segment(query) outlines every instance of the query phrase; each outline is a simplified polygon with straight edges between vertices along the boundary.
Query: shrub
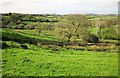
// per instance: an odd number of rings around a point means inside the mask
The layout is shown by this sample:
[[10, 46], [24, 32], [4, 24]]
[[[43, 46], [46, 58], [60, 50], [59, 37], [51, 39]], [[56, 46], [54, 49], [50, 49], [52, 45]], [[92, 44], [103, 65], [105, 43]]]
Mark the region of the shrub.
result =
[[98, 43], [99, 41], [99, 39], [96, 35], [92, 34], [88, 34], [82, 38], [84, 39], [82, 40], [92, 43]]
[[28, 49], [27, 45], [21, 44], [21, 46], [20, 44], [21, 48], [26, 49]]

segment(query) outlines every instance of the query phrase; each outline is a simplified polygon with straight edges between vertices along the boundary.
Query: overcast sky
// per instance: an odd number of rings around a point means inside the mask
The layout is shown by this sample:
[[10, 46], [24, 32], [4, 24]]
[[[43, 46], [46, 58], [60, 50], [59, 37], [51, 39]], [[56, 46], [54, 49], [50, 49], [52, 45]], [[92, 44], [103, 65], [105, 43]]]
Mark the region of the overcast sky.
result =
[[54, 14], [63, 14], [78, 13], [90, 13], [105, 14], [117, 14], [118, 12], [118, 1], [120, 0], [0, 0], [0, 13], [16, 12], [19, 13], [26, 13], [41, 14], [45, 13]]

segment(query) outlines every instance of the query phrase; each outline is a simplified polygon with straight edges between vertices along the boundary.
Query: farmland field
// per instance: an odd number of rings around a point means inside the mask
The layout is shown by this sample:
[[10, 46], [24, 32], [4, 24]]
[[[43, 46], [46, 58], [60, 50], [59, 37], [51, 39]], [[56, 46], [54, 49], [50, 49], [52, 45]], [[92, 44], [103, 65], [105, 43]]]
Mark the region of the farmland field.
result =
[[69, 15], [31, 15], [32, 17], [30, 18], [30, 14], [28, 15], [12, 13], [11, 15], [9, 14], [3, 14], [3, 25], [1, 29], [0, 30], [1, 36], [2, 34], [2, 39], [0, 42], [2, 45], [2, 76], [118, 76], [118, 49], [120, 44], [119, 44], [118, 40], [119, 40], [117, 28], [118, 26], [116, 18], [118, 17], [114, 16], [110, 16], [108, 15], [100, 17], [98, 16], [82, 15], [77, 14], [79, 15], [73, 14]]
[[3, 70], [2, 69], [3, 75], [12, 76], [117, 76], [118, 74], [118, 53], [99, 52], [91, 51], [79, 51], [69, 50], [63, 49], [60, 51], [55, 52], [51, 50], [47, 50], [38, 48], [37, 47], [32, 45], [28, 45], [30, 49], [26, 50], [18, 48], [12, 48], [3, 50], [2, 52], [3, 66], [2, 64]]
[[[7, 41], [6, 44], [11, 47], [6, 48], [8, 49], [3, 49], [2, 54], [2, 58], [3, 62], [2, 67], [2, 73], [3, 75], [12, 76], [62, 76], [98, 76], [102, 75], [103, 76], [117, 76], [118, 70], [118, 53], [116, 52], [103, 52], [91, 51], [77, 50], [62, 48], [58, 51], [53, 51], [52, 49], [48, 49], [40, 48], [34, 45], [30, 44], [26, 44], [28, 47], [28, 49], [24, 49], [20, 48], [20, 44], [17, 43], [12, 41]], [[4, 28], [3, 31], [5, 31]]]

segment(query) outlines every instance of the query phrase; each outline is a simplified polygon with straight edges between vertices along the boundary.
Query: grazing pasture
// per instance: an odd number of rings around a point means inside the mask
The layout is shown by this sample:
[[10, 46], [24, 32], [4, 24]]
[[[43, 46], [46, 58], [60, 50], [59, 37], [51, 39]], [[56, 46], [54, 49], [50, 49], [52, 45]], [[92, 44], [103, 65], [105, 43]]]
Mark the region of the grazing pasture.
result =
[[[2, 67], [2, 72], [4, 76], [117, 76], [118, 70], [118, 53], [101, 52], [93, 51], [83, 51], [81, 50], [77, 51], [70, 49], [68, 50], [64, 48], [62, 48], [58, 51], [54, 51], [50, 49], [42, 49], [33, 45], [26, 44], [28, 47], [28, 49], [18, 48], [8, 48], [3, 50], [2, 53], [2, 58], [3, 62]], [[13, 42], [7, 42], [8, 46], [9, 45]]]
[[2, 27], [0, 30], [1, 35], [2, 38], [0, 42], [2, 45], [1, 52], [2, 50], [2, 75], [5, 76], [118, 76], [118, 51], [120, 43], [118, 42], [119, 38], [117, 28], [118, 28], [117, 17], [116, 15], [110, 16], [112, 15], [85, 15], [79, 14], [57, 15], [47, 15], [43, 14], [39, 15], [35, 14], [25, 14], [13, 13], [9, 13], [7, 14], [3, 14], [2, 23]]

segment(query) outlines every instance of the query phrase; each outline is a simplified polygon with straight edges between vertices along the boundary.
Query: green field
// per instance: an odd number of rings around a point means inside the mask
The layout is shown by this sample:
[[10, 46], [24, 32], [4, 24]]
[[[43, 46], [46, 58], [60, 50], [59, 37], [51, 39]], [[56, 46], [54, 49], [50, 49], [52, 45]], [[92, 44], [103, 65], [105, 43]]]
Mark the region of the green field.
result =
[[[118, 74], [118, 53], [116, 52], [101, 52], [93, 51], [77, 50], [69, 49], [69, 50], [65, 48], [61, 48], [57, 51], [53, 51], [52, 49], [45, 48], [41, 48], [35, 45], [30, 44], [26, 43], [24, 44], [28, 46], [28, 49], [22, 49], [19, 44], [13, 41], [5, 41], [6, 43], [9, 47], [5, 49], [2, 50], [2, 58], [3, 62], [2, 67], [2, 72], [3, 76], [117, 76]], [[6, 29], [2, 29], [3, 35], [5, 31], [7, 33], [6, 35], [10, 38], [13, 36], [16, 38], [23, 39], [27, 37], [32, 37], [32, 34], [31, 36], [24, 33], [25, 34], [22, 34], [17, 31], [13, 31]], [[9, 34], [11, 33], [11, 35], [8, 36], [8, 32]], [[15, 32], [17, 33], [14, 33]], [[22, 36], [19, 36], [20, 35]], [[34, 38], [34, 35], [33, 36]]]
[[[118, 53], [99, 52], [87, 51], [79, 51], [62, 49], [59, 51], [54, 51], [47, 49], [49, 50], [39, 48], [33, 45], [28, 45], [29, 49], [25, 50], [20, 48], [11, 48], [5, 49], [2, 51], [2, 55], [3, 65], [2, 64], [3, 69], [2, 71], [3, 75], [12, 76], [117, 76], [118, 74]], [[8, 42], [9, 45], [12, 42]]]
[[118, 76], [118, 51], [120, 43], [117, 41], [120, 40], [118, 36], [118, 30], [117, 32], [118, 26], [118, 20], [116, 15], [94, 15], [74, 14], [60, 15], [52, 14], [54, 15], [44, 14], [27, 14], [11, 13], [1, 14], [3, 15], [2, 20], [2, 27], [0, 30], [0, 34], [2, 38], [0, 42], [2, 45], [2, 49], [0, 49], [2, 56], [2, 71], [0, 70], [2, 72], [2, 76]]

